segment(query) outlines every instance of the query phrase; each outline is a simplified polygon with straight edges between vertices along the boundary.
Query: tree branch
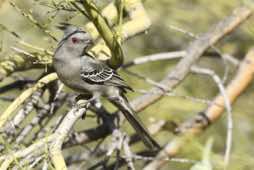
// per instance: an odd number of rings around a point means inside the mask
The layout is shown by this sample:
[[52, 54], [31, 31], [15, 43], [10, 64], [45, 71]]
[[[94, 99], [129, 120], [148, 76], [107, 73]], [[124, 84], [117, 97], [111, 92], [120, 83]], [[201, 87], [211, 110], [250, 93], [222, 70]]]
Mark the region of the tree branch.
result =
[[[209, 125], [217, 120], [221, 116], [223, 112], [225, 107], [225, 103], [223, 95], [219, 94], [214, 100], [212, 105], [208, 107], [203, 116], [199, 114], [194, 118], [183, 123], [176, 129], [180, 135], [167, 144], [161, 152], [157, 155], [156, 159], [147, 165], [144, 169], [147, 170], [151, 170], [158, 169], [163, 166], [166, 162], [166, 158], [171, 157], [177, 154], [181, 147], [192, 137], [199, 134]], [[247, 54], [245, 58], [241, 63], [237, 73], [235, 77], [229, 84], [226, 88], [226, 93], [229, 99], [231, 104], [235, 101], [240, 94], [244, 91], [253, 79], [254, 71], [254, 47]], [[204, 115], [208, 121], [204, 119]]]

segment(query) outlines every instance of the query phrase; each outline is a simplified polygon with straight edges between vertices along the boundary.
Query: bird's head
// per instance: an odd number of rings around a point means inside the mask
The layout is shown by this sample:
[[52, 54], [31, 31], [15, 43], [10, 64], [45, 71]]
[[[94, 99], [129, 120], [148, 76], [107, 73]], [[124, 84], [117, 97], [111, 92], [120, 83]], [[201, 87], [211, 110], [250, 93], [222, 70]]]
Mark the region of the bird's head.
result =
[[89, 49], [93, 44], [93, 40], [90, 34], [83, 30], [75, 26], [69, 24], [63, 23], [57, 27], [62, 30], [63, 30], [64, 34], [64, 35], [61, 41], [59, 42], [57, 50], [61, 49], [66, 50], [68, 51], [66, 52], [70, 52], [73, 54], [80, 55], [85, 51]]

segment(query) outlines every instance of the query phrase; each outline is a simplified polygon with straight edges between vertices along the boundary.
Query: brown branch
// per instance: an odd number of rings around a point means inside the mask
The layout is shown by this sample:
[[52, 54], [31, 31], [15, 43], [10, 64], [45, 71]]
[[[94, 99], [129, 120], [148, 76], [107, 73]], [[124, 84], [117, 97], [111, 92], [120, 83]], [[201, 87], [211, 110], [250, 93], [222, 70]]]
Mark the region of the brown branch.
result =
[[[230, 33], [234, 30], [251, 15], [251, 10], [246, 7], [242, 7], [235, 9], [233, 13], [229, 16], [220, 22], [206, 33], [200, 36], [200, 38], [194, 41], [188, 46], [186, 50], [187, 54], [177, 65], [159, 84], [163, 84], [168, 88], [165, 90], [169, 91], [178, 85], [186, 76], [189, 72], [191, 67], [209, 47], [217, 42], [225, 36]], [[164, 91], [156, 87], [155, 87], [150, 90], [151, 94], [144, 95], [136, 99], [131, 103], [135, 111], [140, 111], [159, 100], [163, 95]], [[153, 92], [160, 92], [154, 94]]]
[[[199, 134], [210, 124], [216, 121], [223, 113], [225, 106], [225, 101], [223, 95], [218, 95], [214, 100], [212, 105], [208, 107], [203, 116], [198, 115], [192, 119], [188, 120], [178, 127], [178, 131], [181, 135], [177, 137], [167, 144], [161, 152], [157, 155], [156, 159], [145, 167], [145, 170], [151, 170], [157, 169], [161, 167], [166, 163], [166, 159], [173, 156], [177, 154], [181, 147], [191, 138], [188, 137]], [[254, 71], [254, 47], [248, 53], [245, 58], [242, 62], [235, 77], [229, 84], [226, 89], [226, 93], [231, 103], [233, 103], [237, 98], [247, 87], [253, 79]], [[209, 121], [203, 120], [205, 116]]]

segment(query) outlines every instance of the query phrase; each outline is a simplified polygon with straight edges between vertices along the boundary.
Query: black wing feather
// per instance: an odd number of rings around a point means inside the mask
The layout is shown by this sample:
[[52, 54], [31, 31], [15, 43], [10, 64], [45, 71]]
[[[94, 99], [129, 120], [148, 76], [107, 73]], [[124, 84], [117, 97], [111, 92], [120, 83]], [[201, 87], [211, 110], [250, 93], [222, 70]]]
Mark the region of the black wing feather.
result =
[[[83, 63], [82, 65], [81, 76], [83, 80], [92, 84], [102, 84], [111, 86], [115, 86], [119, 87], [123, 89], [128, 89], [133, 91], [131, 87], [128, 86], [122, 78], [118, 75], [116, 71], [115, 71], [111, 68], [105, 64], [90, 58], [87, 58], [82, 61]], [[83, 61], [86, 60], [88, 61]]]
[[88, 65], [83, 66], [82, 70], [81, 71], [81, 77], [85, 80], [91, 81], [92, 82], [96, 84], [97, 83], [101, 84], [102, 83], [111, 79], [113, 75], [114, 74], [112, 69], [106, 68], [106, 66], [94, 63], [91, 63]]

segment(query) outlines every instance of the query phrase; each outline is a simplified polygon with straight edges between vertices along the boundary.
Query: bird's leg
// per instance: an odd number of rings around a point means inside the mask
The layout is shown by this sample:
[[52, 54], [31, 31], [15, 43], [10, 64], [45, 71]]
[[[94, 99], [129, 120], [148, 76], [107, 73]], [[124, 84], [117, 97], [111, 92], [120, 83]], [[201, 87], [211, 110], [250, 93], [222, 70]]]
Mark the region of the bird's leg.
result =
[[110, 114], [108, 110], [103, 106], [100, 100], [100, 97], [97, 96], [92, 99], [91, 106], [89, 109], [93, 111], [97, 116], [98, 125], [102, 120], [102, 125], [104, 125], [109, 131], [113, 131], [116, 127], [116, 125], [114, 121], [115, 119], [115, 114]]
[[[80, 94], [82, 95], [78, 95], [75, 99], [77, 101], [81, 100], [85, 100], [84, 104], [78, 106], [79, 108], [82, 107], [89, 107], [89, 109], [96, 113], [98, 119], [97, 119], [99, 124], [101, 120], [102, 122], [102, 124], [106, 126], [105, 127], [109, 129], [109, 131], [113, 131], [116, 127], [116, 123], [114, 122], [115, 118], [116, 115], [114, 114], [115, 115], [110, 114], [107, 110], [102, 104], [100, 100], [100, 96], [95, 94], [96, 95], [89, 95]], [[84, 119], [85, 114], [84, 116], [83, 114], [82, 119]]]
[[[95, 111], [96, 115], [97, 113], [98, 123], [100, 119], [104, 122], [106, 118], [107, 117], [105, 117], [108, 112], [107, 111], [103, 106], [100, 100], [100, 96], [99, 96], [95, 94], [96, 95], [88, 96], [90, 98], [87, 98], [87, 101], [86, 101], [88, 105], [87, 107], [91, 107], [89, 108], [93, 107]], [[83, 100], [83, 96], [79, 96], [77, 97], [82, 97]], [[82, 119], [84, 118], [82, 115]], [[87, 97], [86, 95], [85, 97]]]
[[95, 110], [95, 112], [97, 116], [97, 121], [99, 125], [101, 123], [101, 119], [103, 124], [104, 123], [107, 122], [107, 118], [108, 119], [110, 115], [106, 109], [102, 104], [99, 98], [95, 98], [92, 102], [93, 103], [91, 103]]

